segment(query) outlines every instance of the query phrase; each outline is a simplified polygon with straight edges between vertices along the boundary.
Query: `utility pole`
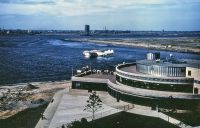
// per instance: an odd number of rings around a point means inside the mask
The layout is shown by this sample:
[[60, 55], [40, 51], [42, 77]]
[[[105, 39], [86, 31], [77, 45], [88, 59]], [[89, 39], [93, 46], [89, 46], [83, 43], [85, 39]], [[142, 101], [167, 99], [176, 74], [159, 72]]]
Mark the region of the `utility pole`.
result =
[[90, 62], [90, 71], [92, 71], [91, 64]]
[[73, 75], [73, 65], [72, 67], [72, 77]]

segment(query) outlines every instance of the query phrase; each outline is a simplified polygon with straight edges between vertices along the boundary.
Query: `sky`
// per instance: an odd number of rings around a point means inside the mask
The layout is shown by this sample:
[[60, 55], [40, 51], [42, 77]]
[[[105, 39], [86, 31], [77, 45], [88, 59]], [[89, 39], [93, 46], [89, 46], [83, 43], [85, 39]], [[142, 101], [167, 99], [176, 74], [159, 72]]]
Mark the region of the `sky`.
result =
[[0, 28], [13, 29], [25, 29], [60, 30], [83, 30], [85, 24], [89, 24], [92, 31], [93, 30], [101, 30], [105, 27], [110, 30], [153, 30], [180, 31], [200, 31], [200, 0], [0, 0]]

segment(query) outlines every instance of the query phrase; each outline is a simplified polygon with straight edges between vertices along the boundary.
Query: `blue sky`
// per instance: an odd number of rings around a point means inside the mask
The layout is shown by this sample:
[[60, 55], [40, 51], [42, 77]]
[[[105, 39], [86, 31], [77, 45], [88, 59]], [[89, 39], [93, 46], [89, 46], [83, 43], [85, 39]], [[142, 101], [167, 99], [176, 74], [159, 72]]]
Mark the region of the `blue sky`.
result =
[[85, 24], [89, 24], [91, 27], [91, 29], [103, 29], [104, 26], [111, 30], [175, 30], [196, 31], [200, 30], [200, 0], [0, 0], [0, 28], [17, 29], [49, 29], [72, 30], [79, 30], [83, 29]]

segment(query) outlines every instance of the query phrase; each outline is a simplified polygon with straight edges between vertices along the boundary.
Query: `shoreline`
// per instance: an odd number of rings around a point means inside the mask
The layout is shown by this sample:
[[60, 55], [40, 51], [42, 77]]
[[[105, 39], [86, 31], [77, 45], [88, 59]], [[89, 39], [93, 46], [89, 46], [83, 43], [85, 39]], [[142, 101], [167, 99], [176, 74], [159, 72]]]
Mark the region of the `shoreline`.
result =
[[33, 82], [35, 81], [28, 82], [24, 82], [14, 83], [10, 83], [0, 84], [0, 89], [3, 88], [7, 87], [8, 88], [17, 87], [22, 86], [20, 87], [26, 86], [28, 86], [26, 85], [30, 83], [31, 84], [37, 84], [35, 85], [39, 84], [54, 83], [66, 82], [70, 82], [70, 80], [61, 80], [51, 81], [47, 80], [49, 81], [37, 81]]
[[[64, 39], [63, 41], [82, 42], [86, 42], [100, 44], [106, 44], [116, 46], [124, 46], [134, 48], [143, 48], [153, 50], [169, 51], [185, 53], [198, 54], [200, 54], [200, 42], [196, 42], [194, 43], [193, 40], [199, 40], [199, 38], [191, 38], [187, 39], [186, 37], [181, 37], [183, 38], [147, 38], [148, 40], [142, 38], [140, 39], [134, 38], [116, 39], [93, 39], [89, 38], [77, 39]], [[189, 42], [188, 43], [182, 44], [181, 42], [185, 40]], [[166, 44], [165, 40], [169, 41]], [[197, 45], [197, 47], [193, 46], [194, 44]], [[151, 39], [154, 41], [147, 41]], [[163, 41], [164, 43], [161, 42]], [[174, 43], [173, 41], [174, 39]]]
[[25, 83], [13, 84], [13, 86], [0, 86], [0, 104], [1, 102], [0, 109], [0, 119], [5, 119], [14, 115], [26, 109], [31, 108], [35, 108], [51, 101], [54, 94], [58, 91], [67, 88], [69, 85], [70, 87], [70, 81], [63, 80], [65, 81], [59, 81], [53, 82], [47, 81], [49, 82], [35, 82]]

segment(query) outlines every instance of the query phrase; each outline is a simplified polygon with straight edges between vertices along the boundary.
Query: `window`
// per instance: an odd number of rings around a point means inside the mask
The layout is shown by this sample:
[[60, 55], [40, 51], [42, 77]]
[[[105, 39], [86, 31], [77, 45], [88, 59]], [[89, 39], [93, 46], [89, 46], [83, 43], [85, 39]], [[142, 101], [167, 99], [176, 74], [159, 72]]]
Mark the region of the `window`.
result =
[[119, 81], [122, 82], [122, 78], [120, 77]]
[[192, 71], [188, 70], [188, 76], [191, 76], [191, 72]]
[[181, 72], [185, 72], [185, 69], [183, 68], [181, 68]]
[[80, 83], [78, 81], [76, 84], [76, 87], [80, 87]]

